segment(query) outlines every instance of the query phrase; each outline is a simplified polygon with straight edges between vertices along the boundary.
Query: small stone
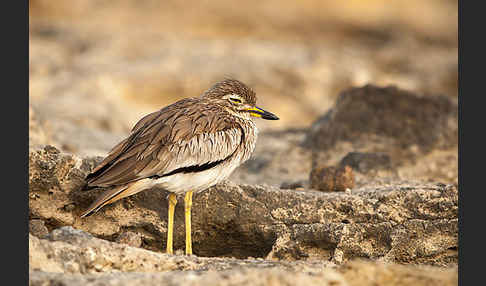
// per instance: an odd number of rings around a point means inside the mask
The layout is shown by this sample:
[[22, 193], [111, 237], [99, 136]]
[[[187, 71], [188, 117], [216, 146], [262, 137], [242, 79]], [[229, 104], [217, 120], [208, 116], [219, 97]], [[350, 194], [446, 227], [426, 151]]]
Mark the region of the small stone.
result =
[[37, 219], [33, 219], [29, 221], [29, 232], [34, 235], [40, 238], [42, 238], [46, 236], [49, 232], [43, 220]]
[[311, 188], [326, 192], [342, 192], [349, 188], [353, 188], [355, 184], [354, 176], [352, 168], [346, 165], [347, 166], [333, 167], [335, 166], [325, 167], [320, 167], [316, 168], [311, 171], [310, 178]]
[[126, 244], [133, 247], [141, 247], [142, 243], [142, 239], [139, 233], [128, 231], [124, 232], [122, 232], [115, 240], [116, 242]]
[[296, 182], [283, 182], [280, 187], [282, 189], [297, 189], [305, 187], [302, 181], [298, 181]]

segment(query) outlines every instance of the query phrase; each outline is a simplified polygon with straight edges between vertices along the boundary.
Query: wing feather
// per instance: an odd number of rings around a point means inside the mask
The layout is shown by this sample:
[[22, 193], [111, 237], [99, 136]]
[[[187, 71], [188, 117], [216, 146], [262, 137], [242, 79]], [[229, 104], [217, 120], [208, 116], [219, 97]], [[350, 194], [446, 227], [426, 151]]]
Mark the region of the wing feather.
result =
[[[236, 123], [229, 124], [224, 115], [208, 105], [200, 103], [200, 99], [188, 98], [143, 117], [134, 127], [130, 136], [114, 147], [103, 161], [87, 177], [88, 186], [100, 186], [104, 187], [123, 184], [152, 176], [163, 176], [179, 169], [198, 166], [221, 161], [233, 155], [241, 143], [243, 137], [242, 128]], [[224, 121], [228, 124], [220, 124]]]

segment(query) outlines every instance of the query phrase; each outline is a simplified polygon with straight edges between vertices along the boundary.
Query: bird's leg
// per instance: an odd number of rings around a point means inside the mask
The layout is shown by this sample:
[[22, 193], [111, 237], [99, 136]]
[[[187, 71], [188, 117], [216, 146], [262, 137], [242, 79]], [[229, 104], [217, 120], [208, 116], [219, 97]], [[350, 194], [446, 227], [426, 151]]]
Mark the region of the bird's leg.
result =
[[168, 210], [168, 222], [167, 243], [167, 254], [173, 254], [173, 235], [174, 217], [175, 207], [177, 203], [177, 199], [175, 194], [171, 193], [168, 197], [168, 201], [169, 205]]
[[186, 240], [185, 238], [186, 246], [185, 251], [186, 255], [192, 255], [192, 249], [191, 228], [191, 217], [192, 197], [193, 193], [194, 192], [191, 191], [187, 192], [184, 199], [185, 205], [185, 220]]

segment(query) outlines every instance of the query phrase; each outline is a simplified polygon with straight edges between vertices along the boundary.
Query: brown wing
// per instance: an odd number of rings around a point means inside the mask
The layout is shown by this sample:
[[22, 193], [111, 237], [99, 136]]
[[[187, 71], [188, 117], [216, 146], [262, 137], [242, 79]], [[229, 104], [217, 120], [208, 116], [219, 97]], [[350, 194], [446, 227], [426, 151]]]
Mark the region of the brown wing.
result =
[[242, 129], [235, 123], [218, 111], [213, 105], [208, 105], [195, 97], [182, 100], [144, 117], [135, 125], [130, 136], [114, 147], [103, 161], [86, 177], [88, 186], [100, 186], [105, 187], [124, 184], [141, 179], [154, 176], [163, 176], [183, 168], [193, 168], [221, 161], [232, 155], [240, 144], [243, 136]]

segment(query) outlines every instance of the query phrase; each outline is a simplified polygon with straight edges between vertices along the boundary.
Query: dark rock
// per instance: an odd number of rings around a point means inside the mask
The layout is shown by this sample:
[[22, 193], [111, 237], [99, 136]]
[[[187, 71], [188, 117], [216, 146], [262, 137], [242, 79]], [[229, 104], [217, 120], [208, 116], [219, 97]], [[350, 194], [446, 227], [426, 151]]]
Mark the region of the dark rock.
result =
[[367, 85], [363, 87], [350, 89], [341, 93], [334, 107], [314, 123], [306, 139], [306, 145], [321, 150], [328, 150], [340, 142], [345, 141], [350, 142], [356, 146], [368, 146], [369, 143], [380, 144], [380, 142], [386, 143], [385, 149], [395, 148], [400, 149], [406, 149], [413, 145], [417, 146], [421, 152], [428, 152], [435, 148], [445, 148], [457, 145], [458, 139], [458, 106], [447, 96], [418, 96], [410, 92], [393, 87], [387, 87], [383, 88], [371, 85]]
[[342, 192], [348, 189], [352, 189], [355, 185], [354, 181], [354, 177], [352, 168], [348, 166], [344, 166], [334, 167], [335, 166], [327, 167], [316, 167], [311, 171], [310, 180], [311, 188], [326, 192]]
[[[302, 145], [311, 151], [312, 170], [319, 166], [337, 166], [344, 157], [351, 152], [388, 155], [390, 160], [389, 165], [384, 157], [382, 162], [378, 157], [372, 160], [375, 168], [379, 162], [384, 163], [383, 168], [374, 169], [362, 174], [360, 165], [356, 169], [356, 186], [364, 186], [372, 180], [386, 178], [453, 183], [457, 183], [458, 114], [457, 101], [445, 96], [439, 96], [427, 95], [419, 96], [411, 92], [392, 87], [377, 87], [369, 84], [363, 87], [350, 89], [341, 93], [335, 104], [328, 112], [312, 124]], [[362, 158], [370, 164], [371, 158]]]

